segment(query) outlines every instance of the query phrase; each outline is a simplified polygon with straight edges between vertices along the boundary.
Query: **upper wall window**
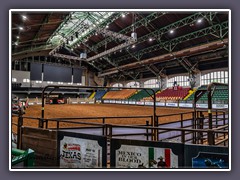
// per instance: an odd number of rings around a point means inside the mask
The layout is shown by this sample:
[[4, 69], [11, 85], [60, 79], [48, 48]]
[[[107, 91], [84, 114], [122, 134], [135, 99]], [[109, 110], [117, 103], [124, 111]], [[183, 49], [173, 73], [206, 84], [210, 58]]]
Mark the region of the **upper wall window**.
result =
[[12, 82], [17, 82], [17, 79], [16, 78], [12, 78]]
[[111, 86], [113, 87], [123, 87], [123, 84], [119, 83], [116, 83]]
[[139, 88], [140, 87], [140, 83], [138, 82], [133, 81], [128, 83], [127, 82], [126, 87], [135, 88]]
[[182, 86], [189, 86], [189, 77], [187, 76], [175, 76], [177, 77], [170, 78], [167, 83], [167, 87], [172, 87], [175, 81], [177, 84], [177, 85]]
[[228, 71], [215, 71], [217, 72], [212, 72], [204, 75], [202, 76], [201, 77], [201, 85], [207, 85], [213, 82], [223, 83], [228, 84]]
[[159, 88], [159, 84], [157, 79], [151, 79], [144, 82], [144, 88]]
[[29, 83], [30, 81], [30, 79], [23, 79], [24, 84], [25, 83]]

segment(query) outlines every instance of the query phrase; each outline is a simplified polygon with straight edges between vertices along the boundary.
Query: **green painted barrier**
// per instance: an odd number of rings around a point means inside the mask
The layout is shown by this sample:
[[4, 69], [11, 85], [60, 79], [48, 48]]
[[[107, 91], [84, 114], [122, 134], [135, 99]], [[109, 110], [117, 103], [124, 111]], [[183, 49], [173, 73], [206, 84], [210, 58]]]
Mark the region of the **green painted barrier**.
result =
[[34, 151], [31, 149], [27, 149], [26, 151], [14, 148], [12, 148], [12, 166], [14, 166], [18, 164], [23, 162], [24, 163], [24, 167], [34, 167], [35, 163], [35, 158]]

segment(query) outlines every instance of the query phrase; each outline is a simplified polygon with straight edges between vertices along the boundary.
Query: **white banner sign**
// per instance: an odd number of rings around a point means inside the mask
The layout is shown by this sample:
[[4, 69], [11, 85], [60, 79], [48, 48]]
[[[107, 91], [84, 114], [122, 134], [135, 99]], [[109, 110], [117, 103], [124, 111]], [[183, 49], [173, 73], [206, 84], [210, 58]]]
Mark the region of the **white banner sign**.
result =
[[121, 101], [117, 100], [116, 103], [121, 104]]
[[178, 104], [176, 103], [166, 103], [166, 106], [171, 107], [178, 107]]
[[173, 153], [171, 149], [167, 148], [157, 148], [140, 146], [124, 145], [122, 145], [121, 148], [116, 151], [116, 168], [177, 168], [178, 166], [178, 156], [174, 154]]
[[104, 103], [109, 103], [109, 100], [104, 100]]
[[145, 102], [145, 105], [153, 105], [155, 103], [151, 102]]
[[82, 101], [84, 102], [79, 102], [82, 104], [86, 104], [86, 102]]
[[187, 103], [179, 103], [179, 107], [185, 107], [192, 108], [193, 106], [193, 104]]
[[138, 105], [144, 105], [144, 102], [138, 101], [135, 103]]
[[212, 108], [217, 109], [223, 109], [228, 108], [228, 104], [214, 104], [213, 103]]
[[124, 101], [124, 104], [129, 104], [128, 101]]
[[136, 104], [136, 102], [134, 101], [129, 101], [129, 104]]
[[208, 104], [196, 104], [196, 107], [199, 108], [208, 108]]
[[163, 102], [156, 102], [156, 106], [165, 106], [165, 103]]
[[84, 139], [65, 136], [64, 137], [60, 142], [60, 168], [101, 168], [102, 166], [102, 147], [100, 146], [99, 145], [97, 141], [93, 140], [88, 140]]

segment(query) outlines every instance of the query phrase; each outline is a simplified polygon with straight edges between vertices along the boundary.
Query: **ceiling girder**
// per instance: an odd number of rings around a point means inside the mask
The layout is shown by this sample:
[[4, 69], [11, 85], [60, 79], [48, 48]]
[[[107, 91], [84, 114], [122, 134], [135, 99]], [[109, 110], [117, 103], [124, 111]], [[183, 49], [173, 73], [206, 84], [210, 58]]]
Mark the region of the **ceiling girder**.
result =
[[[216, 41], [198, 46], [185, 49], [175, 52], [174, 51], [174, 56], [178, 58], [181, 57], [183, 57], [193, 55], [195, 54], [204, 52], [218, 49], [222, 48], [228, 44], [228, 39], [224, 39], [222, 40]], [[141, 62], [136, 62], [120, 66], [121, 69], [130, 69], [142, 66], [142, 64], [153, 64], [158, 62], [170, 60], [174, 58], [171, 52], [170, 54], [166, 54], [151, 58], [143, 60]], [[102, 74], [99, 74], [99, 77], [103, 76], [106, 74], [113, 74], [118, 72], [119, 71], [115, 68], [111, 68], [102, 72]]]
[[[172, 39], [169, 41], [163, 41], [157, 44], [141, 50], [137, 52], [134, 53], [134, 56], [139, 56], [143, 55], [147, 53], [151, 53], [152, 52], [163, 48], [166, 47], [168, 48], [172, 46], [175, 46], [180, 43], [197, 38], [205, 36], [211, 33], [214, 33], [221, 28], [227, 30], [228, 30], [228, 25], [227, 27], [228, 22], [222, 22], [224, 23], [214, 25], [188, 34]], [[123, 61], [129, 59], [129, 57], [128, 55], [124, 55], [124, 56], [117, 58], [116, 57], [116, 61]], [[169, 49], [173, 50], [172, 48]], [[139, 42], [139, 39], [138, 40]]]
[[[118, 33], [122, 34], [126, 34], [130, 32], [132, 32], [133, 26], [136, 28], [134, 29], [136, 29], [142, 26], [145, 26], [145, 22], [149, 22], [154, 20], [164, 15], [166, 13], [155, 12], [153, 13], [152, 13], [146, 17], [138, 21], [123, 29], [118, 32]], [[115, 40], [114, 38], [110, 37], [109, 37], [98, 43], [92, 48], [97, 49], [103, 46], [107, 43], [111, 42], [111, 41]]]

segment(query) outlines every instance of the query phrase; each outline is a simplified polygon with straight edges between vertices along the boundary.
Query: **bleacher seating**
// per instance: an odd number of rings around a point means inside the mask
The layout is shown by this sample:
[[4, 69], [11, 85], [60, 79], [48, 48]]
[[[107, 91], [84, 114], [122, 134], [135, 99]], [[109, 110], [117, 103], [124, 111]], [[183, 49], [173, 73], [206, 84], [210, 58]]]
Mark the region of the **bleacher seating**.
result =
[[134, 89], [122, 89], [124, 90], [114, 91], [110, 91], [105, 94], [103, 98], [104, 99], [126, 99], [130, 97], [135, 93], [136, 93], [136, 90]]
[[95, 100], [101, 100], [102, 98], [106, 93], [106, 91], [104, 90], [100, 90], [96, 92], [95, 97], [94, 95]]
[[181, 88], [176, 87], [174, 88], [168, 88], [163, 91], [160, 93], [156, 94], [156, 97], [157, 101], [160, 100], [183, 100], [185, 96], [187, 96], [189, 92], [190, 88], [185, 88], [179, 87]]
[[[129, 100], [134, 100], [138, 101], [143, 99], [144, 98], [148, 97], [153, 94], [152, 90], [141, 90], [137, 92], [135, 94], [129, 98]], [[156, 93], [156, 91], [159, 89], [154, 89]]]
[[[214, 101], [228, 101], [228, 96], [229, 92], [228, 91], [228, 87], [226, 86], [216, 86], [213, 94], [212, 99]], [[201, 101], [206, 101], [208, 100], [207, 93], [203, 93], [205, 94], [198, 100]], [[205, 85], [198, 87], [198, 90], [207, 90], [207, 86]], [[187, 97], [187, 101], [193, 101], [195, 93], [193, 93], [188, 99]]]

